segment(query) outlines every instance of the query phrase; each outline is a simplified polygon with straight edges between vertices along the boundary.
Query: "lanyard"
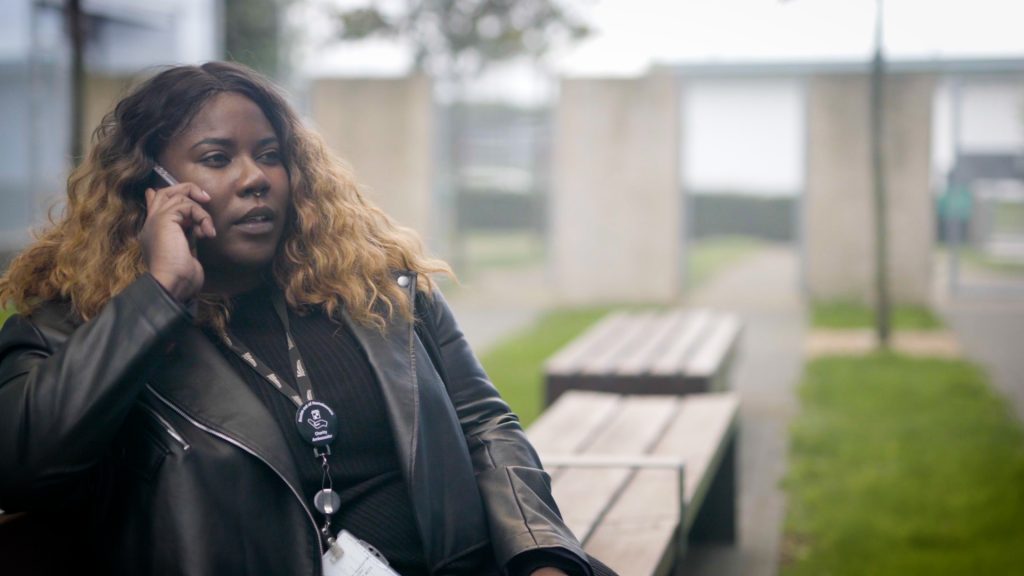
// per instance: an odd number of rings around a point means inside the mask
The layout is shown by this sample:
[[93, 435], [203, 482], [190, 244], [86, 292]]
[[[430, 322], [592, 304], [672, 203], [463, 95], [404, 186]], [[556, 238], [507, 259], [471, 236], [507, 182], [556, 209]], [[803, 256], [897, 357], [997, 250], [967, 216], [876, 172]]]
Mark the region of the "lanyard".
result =
[[260, 360], [244, 343], [230, 335], [224, 337], [225, 344], [263, 378], [288, 398], [300, 409], [305, 403], [315, 400], [310, 379], [307, 375], [300, 351], [295, 344], [290, 331], [290, 325], [284, 300], [279, 292], [275, 292], [272, 299], [275, 312], [284, 326], [290, 362], [299, 390], [295, 389], [286, 379], [281, 378], [267, 365]]
[[276, 389], [287, 397], [297, 408], [294, 422], [301, 438], [313, 447], [314, 457], [320, 460], [322, 471], [322, 488], [314, 497], [314, 506], [326, 518], [320, 532], [330, 541], [330, 518], [340, 507], [340, 496], [332, 490], [332, 484], [327, 457], [331, 454], [330, 446], [336, 435], [337, 419], [333, 410], [326, 403], [315, 400], [311, 380], [308, 375], [300, 352], [292, 336], [284, 297], [279, 290], [275, 290], [272, 300], [275, 311], [285, 330], [290, 363], [298, 390], [285, 379], [280, 377], [266, 364], [262, 361], [240, 340], [229, 334], [225, 335], [223, 339], [226, 346]]

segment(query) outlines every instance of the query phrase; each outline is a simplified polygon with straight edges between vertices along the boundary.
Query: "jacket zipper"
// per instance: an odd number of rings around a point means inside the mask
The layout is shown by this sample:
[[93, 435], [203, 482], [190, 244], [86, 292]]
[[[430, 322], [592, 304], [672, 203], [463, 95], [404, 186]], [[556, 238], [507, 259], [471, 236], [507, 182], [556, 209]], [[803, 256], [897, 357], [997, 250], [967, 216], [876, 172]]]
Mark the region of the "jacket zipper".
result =
[[139, 402], [140, 406], [154, 417], [171, 437], [180, 444], [184, 451], [188, 451], [191, 447], [177, 431], [173, 427], [169, 422], [152, 407], [144, 403]]
[[320, 531], [312, 514], [298, 491], [285, 477], [280, 471], [252, 449], [236, 439], [212, 429], [198, 422], [187, 414], [180, 408], [158, 393], [151, 385], [147, 384], [147, 388], [153, 393], [155, 397], [199, 429], [238, 447], [258, 459], [271, 469], [288, 487], [299, 502], [316, 534], [316, 538], [321, 557], [325, 554]]

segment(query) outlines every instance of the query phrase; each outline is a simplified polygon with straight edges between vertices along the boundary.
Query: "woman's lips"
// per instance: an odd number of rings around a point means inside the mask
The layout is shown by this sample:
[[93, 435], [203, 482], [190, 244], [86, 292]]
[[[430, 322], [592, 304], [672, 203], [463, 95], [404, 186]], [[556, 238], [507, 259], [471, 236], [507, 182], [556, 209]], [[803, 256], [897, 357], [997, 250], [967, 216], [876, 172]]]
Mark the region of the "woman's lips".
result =
[[274, 224], [273, 220], [244, 220], [236, 223], [234, 227], [245, 233], [254, 235], [271, 233], [274, 229]]
[[252, 209], [244, 216], [232, 225], [245, 233], [254, 235], [271, 233], [275, 228], [275, 224], [274, 211], [266, 206], [261, 206]]

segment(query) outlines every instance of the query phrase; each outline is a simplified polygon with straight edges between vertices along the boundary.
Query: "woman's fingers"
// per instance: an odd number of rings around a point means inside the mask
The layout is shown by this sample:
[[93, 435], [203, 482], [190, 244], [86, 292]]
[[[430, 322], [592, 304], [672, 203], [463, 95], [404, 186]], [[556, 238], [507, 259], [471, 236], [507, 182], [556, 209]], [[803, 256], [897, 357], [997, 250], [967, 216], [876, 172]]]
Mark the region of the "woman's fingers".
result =
[[187, 192], [179, 188], [184, 185], [178, 185], [179, 190], [166, 193], [162, 192], [168, 188], [158, 190], [146, 189], [146, 195], [148, 210], [148, 218], [159, 218], [161, 214], [166, 213], [185, 230], [193, 230], [198, 237], [211, 238], [216, 236], [216, 231], [209, 214], [192, 197], [199, 193], [208, 200], [209, 196], [199, 188], [192, 185], [193, 191]]
[[173, 199], [181, 197], [186, 197], [196, 202], [203, 203], [210, 201], [210, 195], [195, 184], [187, 182], [158, 189], [147, 188], [146, 195], [147, 206], [149, 210], [158, 209], [158, 205]]
[[188, 187], [188, 194], [191, 199], [197, 202], [204, 203], [210, 201], [210, 196], [207, 192], [196, 185], [189, 183], [185, 183]]
[[202, 286], [204, 277], [201, 264], [195, 259], [194, 240], [200, 237], [211, 237], [216, 234], [209, 214], [193, 198], [200, 190], [190, 185], [146, 190], [147, 213], [140, 237], [144, 261], [149, 271], [158, 282], [179, 300], [185, 301], [192, 297]]
[[205, 238], [212, 238], [216, 236], [216, 231], [209, 213], [196, 203], [189, 201], [184, 204], [187, 216], [190, 221], [192, 228], [198, 237]]

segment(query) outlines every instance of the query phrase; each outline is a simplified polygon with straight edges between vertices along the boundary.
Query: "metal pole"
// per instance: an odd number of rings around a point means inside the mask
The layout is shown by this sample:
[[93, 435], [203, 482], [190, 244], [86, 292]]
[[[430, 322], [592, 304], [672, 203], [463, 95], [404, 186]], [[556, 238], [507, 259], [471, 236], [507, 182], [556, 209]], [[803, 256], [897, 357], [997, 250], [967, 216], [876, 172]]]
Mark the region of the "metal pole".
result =
[[71, 136], [71, 157], [73, 165], [77, 166], [82, 161], [83, 155], [84, 109], [84, 24], [80, 0], [68, 0], [67, 7], [67, 24], [71, 47]]
[[956, 294], [959, 287], [959, 265], [960, 253], [964, 240], [961, 234], [962, 226], [962, 216], [953, 208], [957, 206], [957, 197], [960, 191], [961, 180], [958, 167], [961, 153], [962, 84], [961, 78], [955, 77], [952, 82], [952, 113], [953, 169], [954, 178], [947, 178], [947, 241], [949, 294]]
[[883, 31], [883, 0], [876, 1], [875, 49], [872, 68], [871, 85], [872, 159], [872, 167], [874, 187], [874, 202], [876, 258], [876, 333], [879, 344], [883, 349], [888, 349], [890, 340], [891, 326], [890, 321], [891, 317], [888, 272], [888, 237], [887, 206], [884, 164], [884, 131], [883, 98], [884, 92]]

